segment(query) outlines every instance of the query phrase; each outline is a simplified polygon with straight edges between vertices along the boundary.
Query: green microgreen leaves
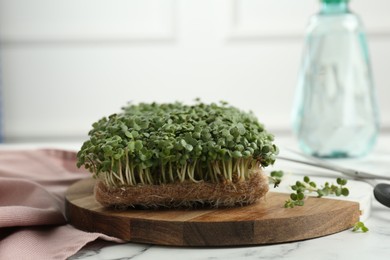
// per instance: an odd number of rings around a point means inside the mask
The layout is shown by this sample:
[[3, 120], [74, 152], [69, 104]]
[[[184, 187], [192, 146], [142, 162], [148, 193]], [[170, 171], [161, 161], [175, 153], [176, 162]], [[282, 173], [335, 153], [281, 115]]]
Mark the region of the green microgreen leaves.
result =
[[191, 152], [193, 150], [193, 146], [192, 145], [187, 143], [184, 139], [181, 139], [180, 141], [180, 145], [189, 152]]
[[270, 173], [269, 180], [270, 183], [274, 184], [274, 188], [278, 187], [281, 182], [284, 175], [284, 172], [280, 170], [278, 171], [273, 171]]
[[322, 188], [317, 188], [317, 184], [315, 182], [311, 181], [309, 177], [305, 176], [302, 181], [298, 181], [290, 187], [294, 192], [290, 194], [290, 198], [285, 203], [284, 207], [288, 208], [292, 208], [296, 206], [303, 206], [306, 198], [305, 194], [315, 192], [317, 193], [317, 197], [321, 197], [326, 196], [333, 194], [337, 196], [348, 196], [349, 192], [348, 188], [344, 187], [347, 183], [346, 179], [339, 178], [338, 177], [336, 181], [338, 185], [330, 184], [327, 181]]
[[[326, 196], [332, 194], [336, 196], [349, 196], [349, 190], [344, 186], [348, 183], [346, 179], [338, 178], [336, 180], [337, 185], [326, 182], [322, 187], [323, 188], [318, 188], [316, 183], [307, 176], [303, 176], [303, 181], [298, 181], [290, 187], [294, 192], [290, 194], [289, 199], [285, 201], [284, 208], [293, 208], [296, 206], [304, 206], [306, 194], [316, 192], [318, 197]], [[274, 184], [274, 188], [278, 186], [283, 178], [284, 172], [282, 171], [272, 171], [268, 177], [271, 184]], [[359, 221], [354, 226], [352, 230], [354, 232], [360, 232], [365, 233], [369, 231], [363, 222]]]
[[354, 232], [360, 232], [365, 233], [369, 231], [369, 230], [365, 225], [363, 222], [360, 221], [356, 223], [355, 224], [352, 230]]
[[[187, 178], [185, 172], [190, 171], [191, 178], [215, 181], [222, 179], [216, 175], [221, 174], [231, 179], [234, 174], [246, 176], [249, 168], [255, 165], [267, 166], [274, 163], [278, 149], [273, 143], [273, 136], [264, 130], [264, 126], [250, 113], [243, 112], [223, 102], [219, 105], [215, 104], [205, 104], [198, 101], [195, 105], [190, 106], [180, 103], [156, 104], [158, 103], [131, 105], [124, 107], [122, 113], [113, 114], [92, 124], [93, 129], [89, 133], [90, 139], [84, 143], [78, 154], [78, 166], [84, 165], [96, 176], [103, 174], [109, 184], [113, 186], [129, 183], [133, 184], [151, 182], [155, 183], [166, 182], [171, 182]], [[228, 166], [233, 168], [228, 171]], [[220, 164], [214, 162], [225, 162]], [[168, 174], [169, 178], [163, 174]]]
[[336, 181], [338, 185], [330, 184], [327, 181], [325, 184], [322, 189], [318, 189], [317, 191], [318, 197], [326, 196], [330, 194], [334, 194], [337, 196], [347, 196], [349, 195], [349, 191], [348, 188], [344, 187], [347, 183], [347, 180], [345, 179], [339, 178], [338, 177]]

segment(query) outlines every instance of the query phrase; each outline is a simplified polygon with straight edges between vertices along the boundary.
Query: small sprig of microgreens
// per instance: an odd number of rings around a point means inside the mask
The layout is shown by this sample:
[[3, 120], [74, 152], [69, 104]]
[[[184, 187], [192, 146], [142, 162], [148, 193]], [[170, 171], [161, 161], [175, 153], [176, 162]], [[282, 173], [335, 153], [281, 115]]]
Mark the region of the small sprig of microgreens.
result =
[[365, 225], [363, 222], [359, 221], [360, 222], [357, 222], [354, 226], [352, 230], [354, 232], [360, 232], [365, 233], [369, 231], [369, 230]]
[[281, 182], [284, 175], [284, 172], [281, 170], [277, 170], [279, 171], [274, 171], [270, 172], [270, 176], [268, 176], [269, 182], [270, 184], [274, 184], [274, 188], [278, 187]]
[[[297, 181], [296, 184], [291, 186], [294, 191], [295, 192], [290, 194], [290, 199], [286, 201], [284, 207], [288, 208], [292, 208], [296, 206], [304, 206], [305, 192], [317, 192], [317, 197], [321, 197], [333, 194], [337, 196], [349, 196], [349, 190], [345, 186], [347, 183], [347, 179], [337, 178], [336, 181], [338, 185], [330, 184], [327, 181], [322, 188], [318, 189], [316, 183], [310, 180], [308, 176], [303, 177], [303, 182]], [[268, 177], [271, 184], [274, 184], [274, 188], [278, 187], [281, 182], [284, 172], [280, 170], [278, 171], [272, 171]], [[369, 230], [361, 220], [354, 225], [352, 232], [358, 232], [365, 233], [369, 231]]]
[[347, 179], [337, 178], [337, 185], [327, 183], [326, 181], [325, 185], [321, 188], [317, 188], [317, 184], [310, 180], [309, 176], [304, 176], [303, 181], [298, 181], [290, 187], [294, 192], [290, 194], [290, 199], [286, 200], [284, 207], [287, 208], [293, 208], [296, 206], [303, 206], [305, 198], [306, 198], [305, 193], [310, 193], [315, 192], [317, 193], [317, 197], [321, 197], [326, 196], [333, 194], [337, 196], [349, 196], [349, 190], [345, 186], [347, 183]]

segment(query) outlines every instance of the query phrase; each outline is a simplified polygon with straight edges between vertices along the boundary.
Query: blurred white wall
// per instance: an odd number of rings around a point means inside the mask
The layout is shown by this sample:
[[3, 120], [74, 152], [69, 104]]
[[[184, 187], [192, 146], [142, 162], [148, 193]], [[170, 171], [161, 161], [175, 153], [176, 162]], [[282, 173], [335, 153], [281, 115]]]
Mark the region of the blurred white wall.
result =
[[[252, 110], [271, 131], [290, 131], [290, 114], [303, 44], [304, 29], [309, 17], [319, 9], [318, 0], [90, 0], [0, 0], [0, 55], [3, 85], [3, 122], [5, 139], [11, 141], [50, 138], [82, 138], [86, 135], [92, 123], [101, 117], [118, 111], [126, 102], [177, 101], [191, 102], [196, 96], [207, 102], [224, 100], [245, 110]], [[390, 66], [390, 0], [351, 0], [351, 9], [361, 15], [367, 29], [373, 68], [381, 112], [382, 128], [390, 128], [390, 74], [388, 70]]]

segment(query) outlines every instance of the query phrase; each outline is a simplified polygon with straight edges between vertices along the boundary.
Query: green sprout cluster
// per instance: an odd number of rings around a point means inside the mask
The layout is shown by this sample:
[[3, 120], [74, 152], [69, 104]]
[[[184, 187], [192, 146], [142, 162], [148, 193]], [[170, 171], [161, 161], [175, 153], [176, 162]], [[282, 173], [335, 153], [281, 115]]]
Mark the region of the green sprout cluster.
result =
[[369, 231], [369, 230], [365, 225], [363, 222], [360, 221], [356, 223], [355, 224], [352, 230], [354, 232], [360, 232], [365, 233]]
[[326, 196], [333, 194], [337, 196], [349, 196], [349, 190], [344, 186], [348, 183], [346, 179], [338, 178], [336, 180], [338, 185], [330, 184], [327, 181], [322, 188], [317, 188], [317, 184], [315, 182], [311, 181], [309, 177], [305, 176], [303, 179], [303, 182], [297, 180], [296, 184], [291, 186], [291, 188], [294, 192], [290, 194], [290, 199], [286, 201], [284, 207], [288, 208], [292, 208], [296, 206], [303, 206], [305, 198], [305, 193], [317, 192], [317, 197], [321, 197]]
[[89, 133], [90, 139], [84, 142], [78, 154], [78, 166], [83, 166], [91, 171], [95, 177], [102, 180], [110, 187], [117, 187], [142, 184], [156, 184], [182, 182], [188, 180], [193, 182], [206, 181], [215, 183], [227, 181], [234, 182], [248, 179], [255, 168], [267, 166], [274, 163], [278, 149], [273, 143], [273, 136], [267, 132], [252, 113], [243, 112], [222, 101], [220, 105], [214, 104], [204, 104], [199, 101], [193, 105], [185, 105], [179, 102], [166, 104], [150, 103], [130, 104], [123, 108], [121, 113], [111, 115], [103, 118], [93, 124], [93, 128]]

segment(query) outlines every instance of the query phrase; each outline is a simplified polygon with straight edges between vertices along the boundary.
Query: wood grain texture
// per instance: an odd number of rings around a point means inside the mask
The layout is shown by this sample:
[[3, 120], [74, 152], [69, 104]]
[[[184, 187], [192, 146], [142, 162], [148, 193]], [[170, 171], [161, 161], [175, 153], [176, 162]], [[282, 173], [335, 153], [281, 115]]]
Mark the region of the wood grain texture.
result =
[[284, 202], [288, 198], [288, 194], [269, 192], [264, 200], [258, 203], [243, 207], [211, 209], [165, 209], [153, 210], [131, 209], [121, 211], [103, 207], [95, 199], [93, 193], [94, 180], [86, 179], [73, 184], [68, 190], [66, 196], [66, 212], [69, 222], [77, 228], [92, 232], [99, 232], [133, 242], [180, 246], [228, 246], [268, 244], [302, 240], [329, 235], [352, 227], [359, 219], [360, 212], [358, 202], [353, 202], [311, 197], [307, 199], [303, 207], [283, 208]]

